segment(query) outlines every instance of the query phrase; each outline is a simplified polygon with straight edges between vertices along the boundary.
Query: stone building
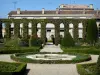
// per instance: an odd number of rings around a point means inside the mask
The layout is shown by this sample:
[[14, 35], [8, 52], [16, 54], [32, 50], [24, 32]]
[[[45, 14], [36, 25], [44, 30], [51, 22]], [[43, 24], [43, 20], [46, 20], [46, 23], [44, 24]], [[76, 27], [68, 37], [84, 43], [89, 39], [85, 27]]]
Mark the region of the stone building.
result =
[[[100, 10], [95, 10], [93, 6], [93, 4], [88, 5], [84, 5], [70, 4], [62, 4], [57, 8], [55, 9], [57, 10], [45, 10], [44, 8], [41, 10], [36, 10], [38, 11], [34, 10], [30, 11], [31, 10], [22, 10], [19, 8], [15, 11], [10, 11], [8, 14], [8, 18], [11, 19], [21, 19], [25, 18], [30, 19], [93, 19], [91, 18], [97, 19], [97, 21], [98, 31], [100, 28], [100, 20], [99, 22], [100, 16]], [[55, 31], [54, 26], [55, 28], [54, 24], [50, 23], [47, 23], [46, 26], [46, 36], [49, 40], [51, 39], [51, 35], [55, 35]], [[78, 29], [79, 35], [78, 33], [78, 38], [83, 38], [83, 24], [80, 22], [78, 25], [79, 31]], [[75, 24], [71, 23], [69, 25], [69, 31], [72, 37], [73, 37], [73, 29], [74, 25]], [[62, 22], [60, 25], [60, 35], [64, 36], [64, 25]], [[37, 33], [40, 38], [41, 36], [41, 25], [39, 22], [37, 25], [38, 30]], [[29, 35], [33, 34], [32, 33], [31, 28], [32, 26], [30, 22], [29, 25]], [[20, 34], [24, 33], [22, 31], [22, 29], [23, 25], [21, 22], [20, 27]], [[12, 33], [13, 35], [13, 31], [14, 23], [11, 23]], [[98, 34], [100, 37], [100, 32]]]

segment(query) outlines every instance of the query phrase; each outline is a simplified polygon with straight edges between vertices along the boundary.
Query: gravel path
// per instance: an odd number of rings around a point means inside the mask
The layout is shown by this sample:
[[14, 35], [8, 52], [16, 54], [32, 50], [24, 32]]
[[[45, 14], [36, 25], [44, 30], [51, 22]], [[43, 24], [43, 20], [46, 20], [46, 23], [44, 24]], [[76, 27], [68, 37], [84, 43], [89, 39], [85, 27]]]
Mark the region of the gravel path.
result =
[[61, 45], [56, 46], [54, 45], [45, 45], [45, 47], [43, 49], [42, 48], [40, 52], [51, 52], [49, 53], [56, 52], [56, 53], [59, 52], [63, 52], [60, 48], [59, 46]]

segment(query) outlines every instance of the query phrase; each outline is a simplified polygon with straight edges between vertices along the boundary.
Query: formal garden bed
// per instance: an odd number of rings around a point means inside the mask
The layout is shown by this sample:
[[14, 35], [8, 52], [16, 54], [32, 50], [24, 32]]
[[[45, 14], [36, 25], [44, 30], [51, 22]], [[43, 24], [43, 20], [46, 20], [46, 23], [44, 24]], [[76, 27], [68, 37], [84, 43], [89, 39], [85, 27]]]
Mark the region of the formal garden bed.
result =
[[4, 48], [0, 48], [0, 54], [7, 54], [20, 53], [32, 52], [36, 53], [39, 52], [41, 47], [17, 47], [19, 48], [11, 47], [2, 47]]
[[86, 64], [77, 64], [77, 70], [80, 75], [96, 75], [96, 63], [90, 63]]
[[[71, 56], [77, 56], [71, 60], [69, 58], [68, 60], [62, 60], [62, 59], [60, 59], [61, 57], [59, 57], [59, 55], [62, 55], [62, 56], [66, 54], [55, 54], [53, 55], [51, 54], [51, 55], [49, 54], [50, 56], [49, 57], [51, 56], [50, 60], [46, 59], [43, 60], [44, 59], [36, 60], [36, 59], [34, 59], [34, 56], [32, 60], [31, 58], [28, 58], [26, 56], [29, 56], [29, 55], [37, 55], [33, 53], [17, 53], [17, 54], [13, 54], [13, 55], [11, 55], [11, 59], [15, 60], [15, 61], [20, 61], [20, 62], [27, 62], [27, 63], [40, 63], [40, 64], [43, 64], [43, 63], [48, 63], [48, 64], [54, 63], [54, 64], [58, 64], [58, 63], [60, 64], [60, 63], [62, 64], [62, 63], [78, 63], [78, 62], [88, 61], [91, 60], [91, 56], [86, 54], [76, 54], [76, 53], [70, 53], [68, 55], [71, 55]], [[57, 60], [56, 59], [54, 60], [55, 57], [51, 57], [55, 55], [58, 55], [57, 57], [59, 57], [59, 59]], [[43, 53], [39, 53], [39, 56], [40, 58], [43, 58]], [[35, 57], [35, 58], [38, 58], [38, 57]], [[46, 55], [45, 53], [44, 55]], [[42, 55], [41, 57], [40, 55]], [[45, 56], [47, 58], [47, 56]], [[63, 58], [66, 59], [66, 58]], [[48, 53], [47, 54], [48, 55]], [[54, 58], [52, 59], [52, 58]], [[65, 57], [65, 56], [64, 57]], [[68, 56], [69, 57], [69, 56]]]
[[99, 47], [91, 46], [77, 46], [73, 47], [61, 47], [61, 48], [64, 52], [65, 53], [79, 53], [92, 54], [99, 55], [100, 53], [100, 48]]
[[24, 72], [25, 74], [27, 64], [23, 63], [18, 63], [4, 62], [0, 61], [0, 75], [24, 75]]

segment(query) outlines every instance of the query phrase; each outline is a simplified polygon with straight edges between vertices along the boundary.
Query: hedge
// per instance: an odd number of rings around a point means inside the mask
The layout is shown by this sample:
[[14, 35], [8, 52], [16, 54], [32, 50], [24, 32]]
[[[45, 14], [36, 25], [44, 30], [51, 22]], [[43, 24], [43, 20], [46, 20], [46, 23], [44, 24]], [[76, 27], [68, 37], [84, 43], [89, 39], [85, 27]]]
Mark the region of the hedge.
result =
[[86, 64], [77, 64], [76, 67], [77, 65], [77, 70], [80, 75], [97, 75], [95, 73], [95, 69], [96, 63], [90, 63]]
[[17, 49], [13, 47], [2, 47], [4, 48], [0, 48], [0, 54], [7, 54], [20, 53], [33, 52], [39, 52], [41, 47], [20, 47]]
[[18, 63], [4, 62], [0, 61], [0, 75], [24, 75], [26, 68], [27, 64], [23, 63]]
[[85, 47], [68, 47], [70, 48], [61, 47], [61, 48], [64, 52], [65, 53], [79, 53], [90, 54], [94, 54], [99, 55], [100, 53], [100, 48], [92, 47], [89, 46]]
[[[28, 58], [22, 57], [23, 56], [28, 55], [28, 53], [16, 53], [18, 54], [15, 54], [11, 55], [11, 59], [12, 59], [19, 62], [20, 60], [20, 62], [33, 63], [37, 63], [44, 64], [42, 63], [52, 64], [50, 63], [54, 64], [58, 64], [71, 63], [77, 63], [85, 61], [87, 61], [91, 60], [91, 56], [89, 55], [83, 54], [69, 53], [71, 55], [77, 55], [77, 58], [76, 58], [72, 60], [33, 60]], [[33, 53], [29, 53], [30, 54], [35, 54]], [[43, 53], [38, 53], [41, 54]], [[22, 56], [20, 56], [21, 54]]]

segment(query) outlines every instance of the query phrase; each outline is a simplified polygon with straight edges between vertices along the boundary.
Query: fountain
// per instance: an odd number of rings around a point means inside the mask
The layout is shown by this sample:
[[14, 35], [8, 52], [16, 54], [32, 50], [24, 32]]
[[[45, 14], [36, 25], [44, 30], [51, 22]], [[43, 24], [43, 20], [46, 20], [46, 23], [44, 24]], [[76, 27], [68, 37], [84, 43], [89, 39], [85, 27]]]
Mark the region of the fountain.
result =
[[77, 57], [73, 55], [63, 54], [34, 54], [32, 55], [27, 55], [26, 58], [27, 58], [35, 60], [71, 60]]

